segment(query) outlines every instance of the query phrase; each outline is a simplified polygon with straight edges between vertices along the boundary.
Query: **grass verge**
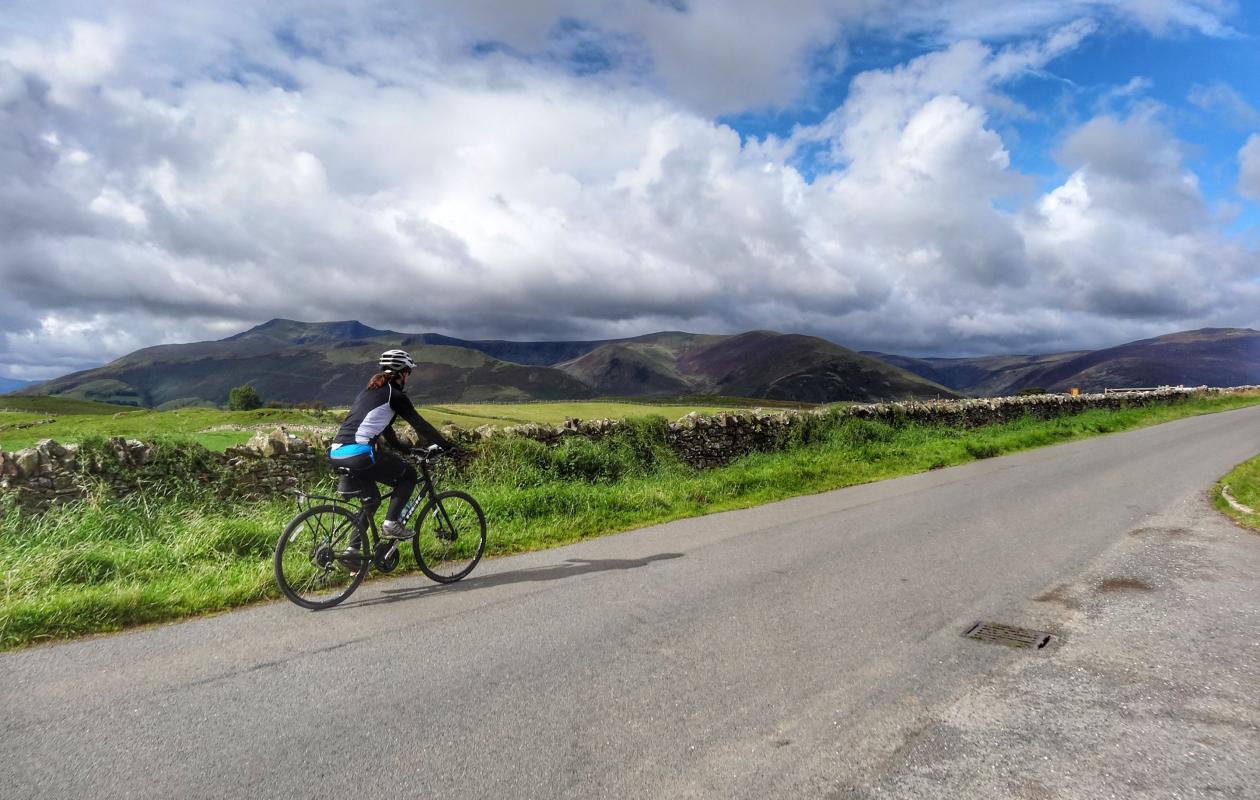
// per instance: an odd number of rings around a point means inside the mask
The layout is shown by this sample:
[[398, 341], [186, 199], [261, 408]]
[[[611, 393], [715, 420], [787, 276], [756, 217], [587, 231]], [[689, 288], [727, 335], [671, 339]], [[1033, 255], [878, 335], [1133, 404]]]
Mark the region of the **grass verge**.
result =
[[[636, 419], [598, 442], [574, 436], [553, 449], [524, 438], [498, 437], [487, 440], [464, 475], [439, 480], [440, 486], [465, 488], [481, 501], [490, 522], [489, 556], [550, 547], [611, 532], [944, 467], [1056, 443], [1260, 403], [1260, 395], [1194, 399], [1176, 405], [1089, 412], [1047, 421], [1031, 419], [967, 430], [910, 424], [893, 425], [832, 415], [821, 418], [784, 451], [750, 455], [722, 468], [697, 472], [680, 463], [664, 441], [664, 418]], [[59, 508], [43, 515], [24, 514], [10, 501], [0, 512], [0, 649], [222, 610], [278, 595], [271, 572], [271, 554], [279, 532], [296, 511], [292, 503], [277, 500], [227, 506], [201, 487], [181, 487], [166, 494], [95, 500]]]
[[[1214, 501], [1217, 508], [1243, 526], [1260, 533], [1260, 455], [1237, 466], [1221, 479], [1214, 493]], [[1236, 502], [1252, 509], [1258, 513], [1248, 513], [1238, 509], [1228, 503], [1222, 491], [1226, 488]]]

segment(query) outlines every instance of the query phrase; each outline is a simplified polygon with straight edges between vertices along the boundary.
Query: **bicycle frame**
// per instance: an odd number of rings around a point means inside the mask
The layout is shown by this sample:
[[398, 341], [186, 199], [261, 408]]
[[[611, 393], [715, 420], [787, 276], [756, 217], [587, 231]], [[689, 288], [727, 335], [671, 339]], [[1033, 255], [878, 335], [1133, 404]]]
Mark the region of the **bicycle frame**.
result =
[[[362, 582], [373, 567], [387, 574], [400, 565], [400, 546], [410, 540], [419, 570], [438, 583], [454, 583], [469, 574], [483, 556], [487, 539], [485, 514], [474, 498], [462, 491], [438, 492], [430, 466], [438, 448], [404, 454], [419, 465], [418, 491], [404, 506], [399, 522], [405, 526], [416, 524], [399, 533], [403, 538], [383, 537], [374, 520], [381, 502], [400, 498], [396, 490], [364, 502], [361, 491], [336, 492], [336, 496], [314, 495], [298, 489], [293, 490], [300, 513], [287, 525], [275, 548], [274, 569], [279, 587], [294, 604], [311, 609], [328, 608], [345, 600]], [[309, 543], [294, 544], [298, 549], [294, 559], [285, 560], [286, 546], [298, 542], [299, 533], [314, 539]], [[294, 584], [284, 563], [292, 563], [298, 583]], [[460, 503], [458, 512], [448, 512], [448, 502]], [[458, 539], [461, 551], [470, 550], [471, 556], [451, 549]], [[431, 513], [434, 529], [423, 526]], [[328, 578], [335, 569], [339, 571], [334, 580]], [[461, 530], [468, 534], [469, 540], [461, 539]]]
[[[355, 531], [368, 537], [369, 553], [373, 561], [380, 541], [375, 520], [376, 510], [394, 495], [393, 490], [381, 495], [378, 501], [369, 506], [357, 498], [331, 497], [307, 493], [301, 490], [294, 490], [299, 509], [308, 508], [312, 499], [359, 507], [355, 513]], [[422, 502], [431, 500], [442, 516], [443, 522], [449, 527], [454, 527], [441, 503], [436, 501], [438, 494], [431, 475], [428, 456], [413, 455], [409, 458], [419, 464], [421, 482], [418, 489], [402, 511], [400, 523], [405, 527]], [[403, 540], [394, 540], [390, 550], [380, 556], [381, 560], [391, 558]]]

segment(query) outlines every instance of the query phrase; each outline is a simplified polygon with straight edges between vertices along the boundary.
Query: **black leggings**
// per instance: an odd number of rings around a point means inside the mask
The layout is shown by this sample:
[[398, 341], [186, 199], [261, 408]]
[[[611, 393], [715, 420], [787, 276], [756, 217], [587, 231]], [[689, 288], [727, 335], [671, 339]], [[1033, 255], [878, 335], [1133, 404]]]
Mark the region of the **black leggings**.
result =
[[386, 520], [398, 521], [417, 484], [418, 478], [413, 466], [399, 457], [381, 448], [376, 450], [374, 463], [365, 455], [341, 459], [332, 459], [333, 465], [351, 467], [353, 476], [358, 479], [363, 493], [364, 505], [377, 506], [381, 496], [376, 484], [381, 483], [391, 486], [394, 490], [385, 516]]

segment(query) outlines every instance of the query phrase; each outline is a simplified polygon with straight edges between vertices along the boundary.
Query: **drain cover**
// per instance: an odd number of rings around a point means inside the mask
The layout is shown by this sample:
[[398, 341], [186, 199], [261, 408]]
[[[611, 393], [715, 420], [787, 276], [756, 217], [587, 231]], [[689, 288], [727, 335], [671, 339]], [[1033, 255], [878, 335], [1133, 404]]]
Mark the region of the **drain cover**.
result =
[[1053, 638], [1050, 633], [1011, 626], [998, 623], [979, 621], [965, 632], [964, 636], [982, 641], [1005, 645], [1010, 647], [1040, 649], [1044, 648]]

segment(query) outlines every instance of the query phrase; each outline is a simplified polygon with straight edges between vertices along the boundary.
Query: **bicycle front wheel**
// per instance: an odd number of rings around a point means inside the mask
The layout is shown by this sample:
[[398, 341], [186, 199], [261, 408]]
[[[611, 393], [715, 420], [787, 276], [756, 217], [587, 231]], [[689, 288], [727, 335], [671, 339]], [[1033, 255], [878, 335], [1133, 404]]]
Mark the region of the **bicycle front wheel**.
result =
[[319, 505], [301, 512], [290, 522], [277, 543], [274, 565], [277, 583], [286, 597], [299, 606], [312, 609], [322, 609], [336, 605], [348, 597], [363, 580], [369, 568], [366, 537], [356, 526], [356, 517], [346, 509], [335, 505]]
[[417, 517], [416, 534], [412, 541], [414, 555], [418, 565], [424, 574], [433, 580], [442, 583], [456, 582], [469, 574], [478, 563], [484, 551], [487, 538], [487, 527], [484, 513], [476, 501], [466, 493], [458, 491], [448, 491], [439, 494], [427, 504]]

